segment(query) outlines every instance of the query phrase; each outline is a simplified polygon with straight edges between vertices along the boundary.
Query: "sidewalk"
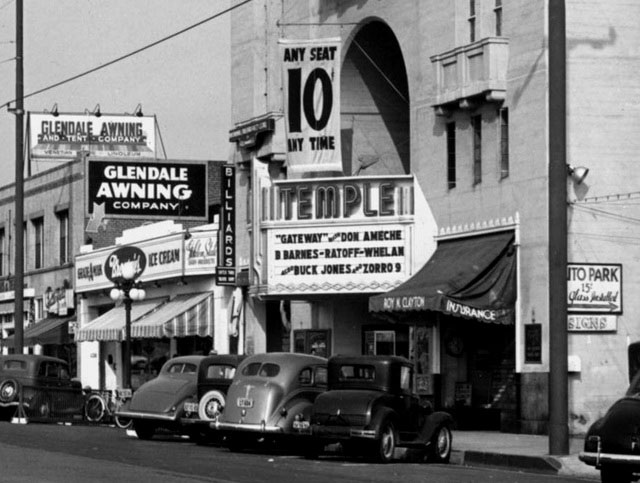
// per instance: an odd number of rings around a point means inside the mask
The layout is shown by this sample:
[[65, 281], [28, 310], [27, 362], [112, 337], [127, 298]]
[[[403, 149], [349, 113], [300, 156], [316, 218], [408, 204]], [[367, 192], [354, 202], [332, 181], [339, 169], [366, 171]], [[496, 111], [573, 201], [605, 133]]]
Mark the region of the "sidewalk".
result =
[[453, 448], [451, 463], [472, 466], [498, 466], [528, 471], [596, 479], [600, 480], [600, 472], [593, 467], [587, 465], [578, 460], [578, 453], [583, 449], [583, 439], [578, 437], [570, 439], [570, 454], [566, 456], [550, 456], [548, 436], [506, 433], [486, 431], [455, 431], [453, 433]]

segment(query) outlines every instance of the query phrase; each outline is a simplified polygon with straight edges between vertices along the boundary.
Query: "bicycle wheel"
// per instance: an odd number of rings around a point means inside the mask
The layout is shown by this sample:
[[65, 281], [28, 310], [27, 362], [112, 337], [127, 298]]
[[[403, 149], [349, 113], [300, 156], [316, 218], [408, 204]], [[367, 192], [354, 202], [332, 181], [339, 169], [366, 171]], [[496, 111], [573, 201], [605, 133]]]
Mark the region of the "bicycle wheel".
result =
[[94, 394], [89, 397], [85, 403], [85, 416], [88, 421], [95, 422], [100, 422], [104, 417], [106, 410], [106, 405], [104, 400], [99, 394]]

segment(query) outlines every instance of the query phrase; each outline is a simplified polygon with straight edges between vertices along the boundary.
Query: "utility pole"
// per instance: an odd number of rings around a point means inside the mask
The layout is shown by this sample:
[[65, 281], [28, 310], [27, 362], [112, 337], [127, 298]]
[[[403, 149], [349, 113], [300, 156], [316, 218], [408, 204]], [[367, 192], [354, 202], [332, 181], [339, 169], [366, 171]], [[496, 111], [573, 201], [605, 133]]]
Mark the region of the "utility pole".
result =
[[549, 362], [549, 454], [554, 455], [569, 455], [568, 412], [568, 344], [567, 321], [567, 177], [566, 146], [566, 53], [565, 0], [548, 0], [548, 44], [549, 84], [548, 109], [549, 143], [549, 165], [548, 169], [549, 187]]
[[23, 353], [24, 342], [23, 338], [24, 326], [24, 251], [24, 232], [23, 228], [24, 212], [24, 122], [24, 109], [23, 60], [23, 0], [16, 0], [16, 78], [15, 125], [15, 260], [14, 294], [15, 314], [14, 352], [19, 354]]

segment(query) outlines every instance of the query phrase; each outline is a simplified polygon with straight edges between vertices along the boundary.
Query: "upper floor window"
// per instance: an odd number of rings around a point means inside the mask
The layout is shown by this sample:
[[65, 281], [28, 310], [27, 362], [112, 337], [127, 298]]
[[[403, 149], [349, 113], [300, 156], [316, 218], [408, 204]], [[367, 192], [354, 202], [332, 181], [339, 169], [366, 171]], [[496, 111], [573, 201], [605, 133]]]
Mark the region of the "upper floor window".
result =
[[32, 222], [34, 230], [35, 267], [36, 269], [43, 268], [44, 264], [44, 217], [33, 218]]
[[469, 29], [469, 40], [472, 44], [476, 39], [476, 0], [469, 0], [469, 15], [468, 19]]
[[503, 108], [499, 110], [500, 126], [500, 144], [499, 142], [500, 149], [499, 155], [500, 157], [500, 166], [501, 180], [509, 176], [509, 117], [507, 108]]
[[502, 0], [495, 0], [495, 5], [494, 9], [495, 17], [495, 36], [502, 36]]
[[481, 116], [478, 115], [471, 118], [471, 122], [473, 134], [473, 173], [474, 185], [480, 183], [482, 179], [482, 175], [481, 173], [482, 167], [481, 163], [482, 157], [481, 146], [482, 148], [482, 121]]
[[60, 265], [70, 262], [70, 241], [69, 210], [63, 210], [56, 213], [59, 226], [59, 255]]
[[447, 161], [447, 185], [449, 189], [456, 188], [456, 126], [454, 121], [446, 124]]

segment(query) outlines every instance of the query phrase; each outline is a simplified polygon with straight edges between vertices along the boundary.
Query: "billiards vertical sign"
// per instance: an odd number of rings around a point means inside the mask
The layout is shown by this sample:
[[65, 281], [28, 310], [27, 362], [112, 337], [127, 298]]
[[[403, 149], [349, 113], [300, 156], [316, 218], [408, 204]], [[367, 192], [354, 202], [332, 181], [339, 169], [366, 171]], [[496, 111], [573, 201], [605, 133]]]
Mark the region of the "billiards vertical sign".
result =
[[222, 190], [223, 200], [220, 237], [221, 241], [219, 244], [221, 252], [219, 257], [220, 263], [216, 270], [216, 285], [230, 285], [235, 286], [236, 282], [235, 251], [235, 167], [232, 165], [224, 165], [222, 168]]
[[337, 38], [323, 39], [295, 40], [279, 39], [282, 68], [284, 109], [286, 130], [287, 166], [289, 176], [304, 173], [342, 171], [340, 139], [340, 93], [339, 89], [341, 56], [340, 51], [341, 40]]

